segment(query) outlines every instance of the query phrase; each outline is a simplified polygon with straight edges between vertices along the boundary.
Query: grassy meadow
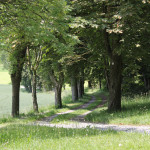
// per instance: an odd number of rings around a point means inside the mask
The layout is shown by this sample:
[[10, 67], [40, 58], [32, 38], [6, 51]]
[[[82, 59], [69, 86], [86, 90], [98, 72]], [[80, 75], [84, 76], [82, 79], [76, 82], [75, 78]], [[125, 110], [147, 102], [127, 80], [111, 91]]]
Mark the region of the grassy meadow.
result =
[[[0, 63], [0, 118], [9, 116], [11, 114], [12, 96], [12, 88], [10, 82], [11, 84], [10, 76], [7, 70], [4, 70], [2, 65]], [[26, 113], [32, 110], [32, 95], [31, 93], [23, 92], [23, 90], [21, 90], [20, 95], [20, 112], [22, 113]], [[54, 93], [52, 90], [51, 92], [43, 93], [37, 93], [37, 97], [39, 106], [39, 109], [43, 109], [42, 108], [50, 105], [54, 105]], [[67, 85], [66, 87], [66, 90], [63, 90], [63, 97], [68, 96], [70, 93], [70, 89]]]
[[7, 70], [3, 68], [3, 66], [4, 65], [0, 64], [0, 84], [10, 84], [11, 82], [10, 76]]

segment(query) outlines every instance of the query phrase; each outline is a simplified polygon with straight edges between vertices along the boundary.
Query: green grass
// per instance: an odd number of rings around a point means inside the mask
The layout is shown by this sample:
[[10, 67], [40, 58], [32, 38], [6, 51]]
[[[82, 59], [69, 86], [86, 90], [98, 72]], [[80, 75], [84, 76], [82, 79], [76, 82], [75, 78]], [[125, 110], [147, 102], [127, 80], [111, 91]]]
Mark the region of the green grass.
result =
[[[9, 123], [13, 124], [16, 123], [26, 123], [31, 121], [40, 120], [41, 118], [48, 117], [57, 113], [68, 111], [68, 110], [76, 108], [82, 105], [90, 100], [91, 96], [91, 90], [87, 91], [87, 94], [84, 95], [83, 98], [80, 99], [76, 102], [72, 102], [70, 93], [70, 89], [66, 89], [65, 91], [64, 89], [62, 96], [63, 94], [63, 101], [62, 99], [63, 104], [63, 108], [61, 109], [55, 109], [55, 108], [54, 104], [49, 105], [44, 107], [44, 106], [39, 108], [39, 113], [34, 113], [32, 109], [31, 111], [26, 111], [26, 113], [21, 113], [19, 118], [11, 118], [10, 116], [1, 118], [0, 121], [1, 126], [4, 123], [8, 124]], [[59, 120], [65, 120], [65, 117], [69, 119], [72, 114], [68, 115], [69, 117], [64, 116]], [[80, 111], [76, 113], [79, 114], [80, 116], [80, 114], [83, 110]], [[56, 119], [57, 120], [56, 122], [61, 122]], [[93, 103], [91, 106], [93, 105], [94, 107]], [[84, 112], [86, 111], [85, 109]], [[55, 121], [55, 119], [53, 120]]]
[[3, 150], [29, 150], [64, 150], [117, 150], [125, 150], [129, 149], [142, 150], [148, 150], [150, 146], [150, 135], [146, 134], [130, 133], [121, 132], [109, 131], [101, 131], [87, 128], [85, 129], [70, 129], [56, 128], [44, 127], [36, 126], [16, 125], [12, 125], [14, 126], [9, 126], [1, 128], [0, 131], [0, 149]]
[[[11, 112], [12, 96], [11, 90], [12, 91], [11, 85], [0, 85], [0, 96], [1, 94], [0, 99], [0, 118], [9, 116]], [[30, 110], [32, 109], [32, 94], [30, 93], [24, 92], [20, 92], [20, 112], [22, 113], [26, 113]], [[54, 105], [54, 92], [50, 92], [52, 93], [37, 93], [37, 97], [39, 106], [39, 108], [49, 105]], [[66, 95], [67, 94], [71, 91], [66, 91]]]
[[[11, 113], [12, 97], [12, 89], [11, 85], [1, 85], [0, 83], [0, 118], [4, 118], [9, 117]], [[47, 109], [48, 110], [50, 105], [51, 106], [54, 105], [54, 93], [52, 90], [51, 92], [43, 93], [37, 93], [37, 98], [40, 111], [41, 110]], [[32, 111], [32, 105], [33, 107], [32, 100], [32, 94], [30, 93], [25, 92], [21, 91], [20, 94], [20, 113], [22, 113], [27, 114], [31, 109]], [[66, 99], [70, 99], [70, 97], [66, 97], [71, 94], [71, 91], [69, 87], [65, 89], [67, 90], [63, 90], [62, 95], [63, 98]]]
[[[81, 115], [94, 108], [101, 103], [101, 100], [100, 95], [104, 94], [103, 93], [103, 91], [100, 91], [97, 89], [94, 90], [88, 89], [87, 93], [89, 94], [87, 95], [85, 95], [81, 100], [80, 98], [80, 102], [76, 103], [81, 105], [84, 104], [86, 102], [88, 102], [91, 98], [91, 94], [93, 97], [93, 94], [96, 98], [96, 101], [95, 102], [90, 104], [87, 108], [77, 110], [71, 113], [60, 115], [55, 118], [50, 122], [53, 123], [60, 123], [61, 125], [61, 123], [65, 124], [63, 123], [67, 124], [65, 123], [69, 124], [71, 122], [70, 120], [75, 117]], [[69, 104], [67, 104], [68, 108], [71, 108], [72, 109]], [[75, 103], [70, 103], [73, 104], [77, 104]]]
[[150, 125], [150, 97], [148, 96], [137, 96], [133, 98], [126, 98], [124, 97], [122, 101], [122, 111], [120, 112], [115, 112], [109, 113], [107, 110], [107, 105], [104, 106], [106, 107], [99, 108], [95, 110], [95, 111], [88, 115], [87, 115], [85, 119], [88, 121], [93, 122], [109, 124], [119, 124], [124, 125], [122, 124], [135, 125]]
[[0, 84], [10, 84], [11, 82], [10, 76], [8, 72], [8, 71], [3, 68], [3, 65], [0, 64]]

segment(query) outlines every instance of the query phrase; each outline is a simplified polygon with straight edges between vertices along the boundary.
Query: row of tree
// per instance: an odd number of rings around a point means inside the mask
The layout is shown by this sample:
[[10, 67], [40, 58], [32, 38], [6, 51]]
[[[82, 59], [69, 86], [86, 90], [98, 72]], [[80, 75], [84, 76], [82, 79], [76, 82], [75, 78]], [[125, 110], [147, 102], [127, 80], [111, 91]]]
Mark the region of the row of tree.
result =
[[1, 32], [0, 38], [1, 42], [1, 54], [5, 54], [6, 59], [11, 76], [12, 84], [12, 116], [19, 116], [19, 93], [21, 80], [22, 78], [25, 86], [32, 91], [33, 103], [33, 107], [36, 112], [38, 112], [38, 107], [36, 94], [37, 84], [37, 79], [40, 87], [51, 87], [55, 89], [55, 104], [56, 108], [62, 108], [61, 93], [62, 88], [65, 83], [70, 83], [72, 88], [72, 100], [74, 101], [83, 96], [84, 92], [84, 81], [88, 79], [89, 87], [98, 83], [101, 89], [102, 83], [108, 88], [109, 92], [108, 110], [115, 110], [116, 111], [121, 110], [121, 98], [122, 92], [129, 92], [134, 89], [139, 92], [146, 92], [150, 90], [150, 79], [149, 60], [150, 52], [149, 48], [150, 40], [150, 14], [148, 13], [150, 6], [150, 0], [134, 0], [130, 1], [124, 0], [110, 0], [112, 1], [104, 0], [50, 0], [30, 0], [32, 1], [24, 0], [7, 0], [5, 1], [0, 1], [0, 8], [1, 14], [0, 18]]

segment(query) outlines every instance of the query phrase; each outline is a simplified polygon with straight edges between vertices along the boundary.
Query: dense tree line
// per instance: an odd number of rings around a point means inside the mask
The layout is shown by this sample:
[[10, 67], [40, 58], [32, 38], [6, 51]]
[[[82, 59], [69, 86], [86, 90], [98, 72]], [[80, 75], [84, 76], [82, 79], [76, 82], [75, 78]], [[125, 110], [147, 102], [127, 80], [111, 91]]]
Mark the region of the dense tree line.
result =
[[65, 83], [69, 83], [71, 85], [72, 95], [72, 100], [76, 101], [84, 95], [84, 80], [88, 81], [89, 87], [98, 85], [102, 89], [102, 85], [108, 89], [109, 93], [108, 110], [111, 111], [121, 111], [121, 99], [122, 93], [125, 94], [131, 92], [146, 92], [150, 90], [150, 77], [149, 60], [150, 52], [149, 48], [150, 40], [150, 15], [148, 12], [150, 8], [150, 0], [134, 0], [130, 1], [122, 0], [110, 0], [112, 1], [104, 0], [46, 0], [30, 0], [32, 1], [24, 0], [8, 0], [6, 1], [0, 1], [0, 26], [1, 54], [5, 55], [11, 75], [12, 87], [12, 116], [14, 117], [19, 115], [19, 94], [21, 79], [27, 90], [32, 92], [33, 106], [34, 111], [38, 113], [38, 106], [36, 92], [37, 86], [48, 90], [55, 89], [55, 104], [56, 108], [62, 108], [61, 92], [62, 88]]

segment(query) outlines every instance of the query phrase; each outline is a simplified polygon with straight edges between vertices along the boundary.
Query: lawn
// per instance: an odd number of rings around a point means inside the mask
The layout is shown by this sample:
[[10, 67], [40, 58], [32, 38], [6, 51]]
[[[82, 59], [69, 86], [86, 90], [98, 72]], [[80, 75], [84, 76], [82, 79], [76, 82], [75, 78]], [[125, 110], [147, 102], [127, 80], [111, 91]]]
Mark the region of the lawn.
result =
[[148, 150], [150, 146], [150, 135], [146, 134], [130, 133], [121, 132], [109, 131], [98, 131], [100, 130], [85, 128], [87, 129], [74, 129], [54, 128], [37, 126], [17, 125], [12, 125], [0, 129], [0, 149], [3, 150], [18, 150], [36, 150], [90, 150], [122, 150], [131, 149], [140, 150], [138, 149]]
[[135, 96], [134, 98], [130, 98], [124, 97], [122, 99], [122, 111], [120, 112], [108, 112], [107, 109], [107, 105], [104, 106], [106, 107], [99, 108], [95, 110], [95, 111], [90, 114], [86, 116], [86, 120], [92, 122], [102, 123], [107, 124], [117, 124], [124, 125], [122, 124], [135, 125], [150, 125], [150, 96], [146, 95], [141, 95], [139, 96]]

